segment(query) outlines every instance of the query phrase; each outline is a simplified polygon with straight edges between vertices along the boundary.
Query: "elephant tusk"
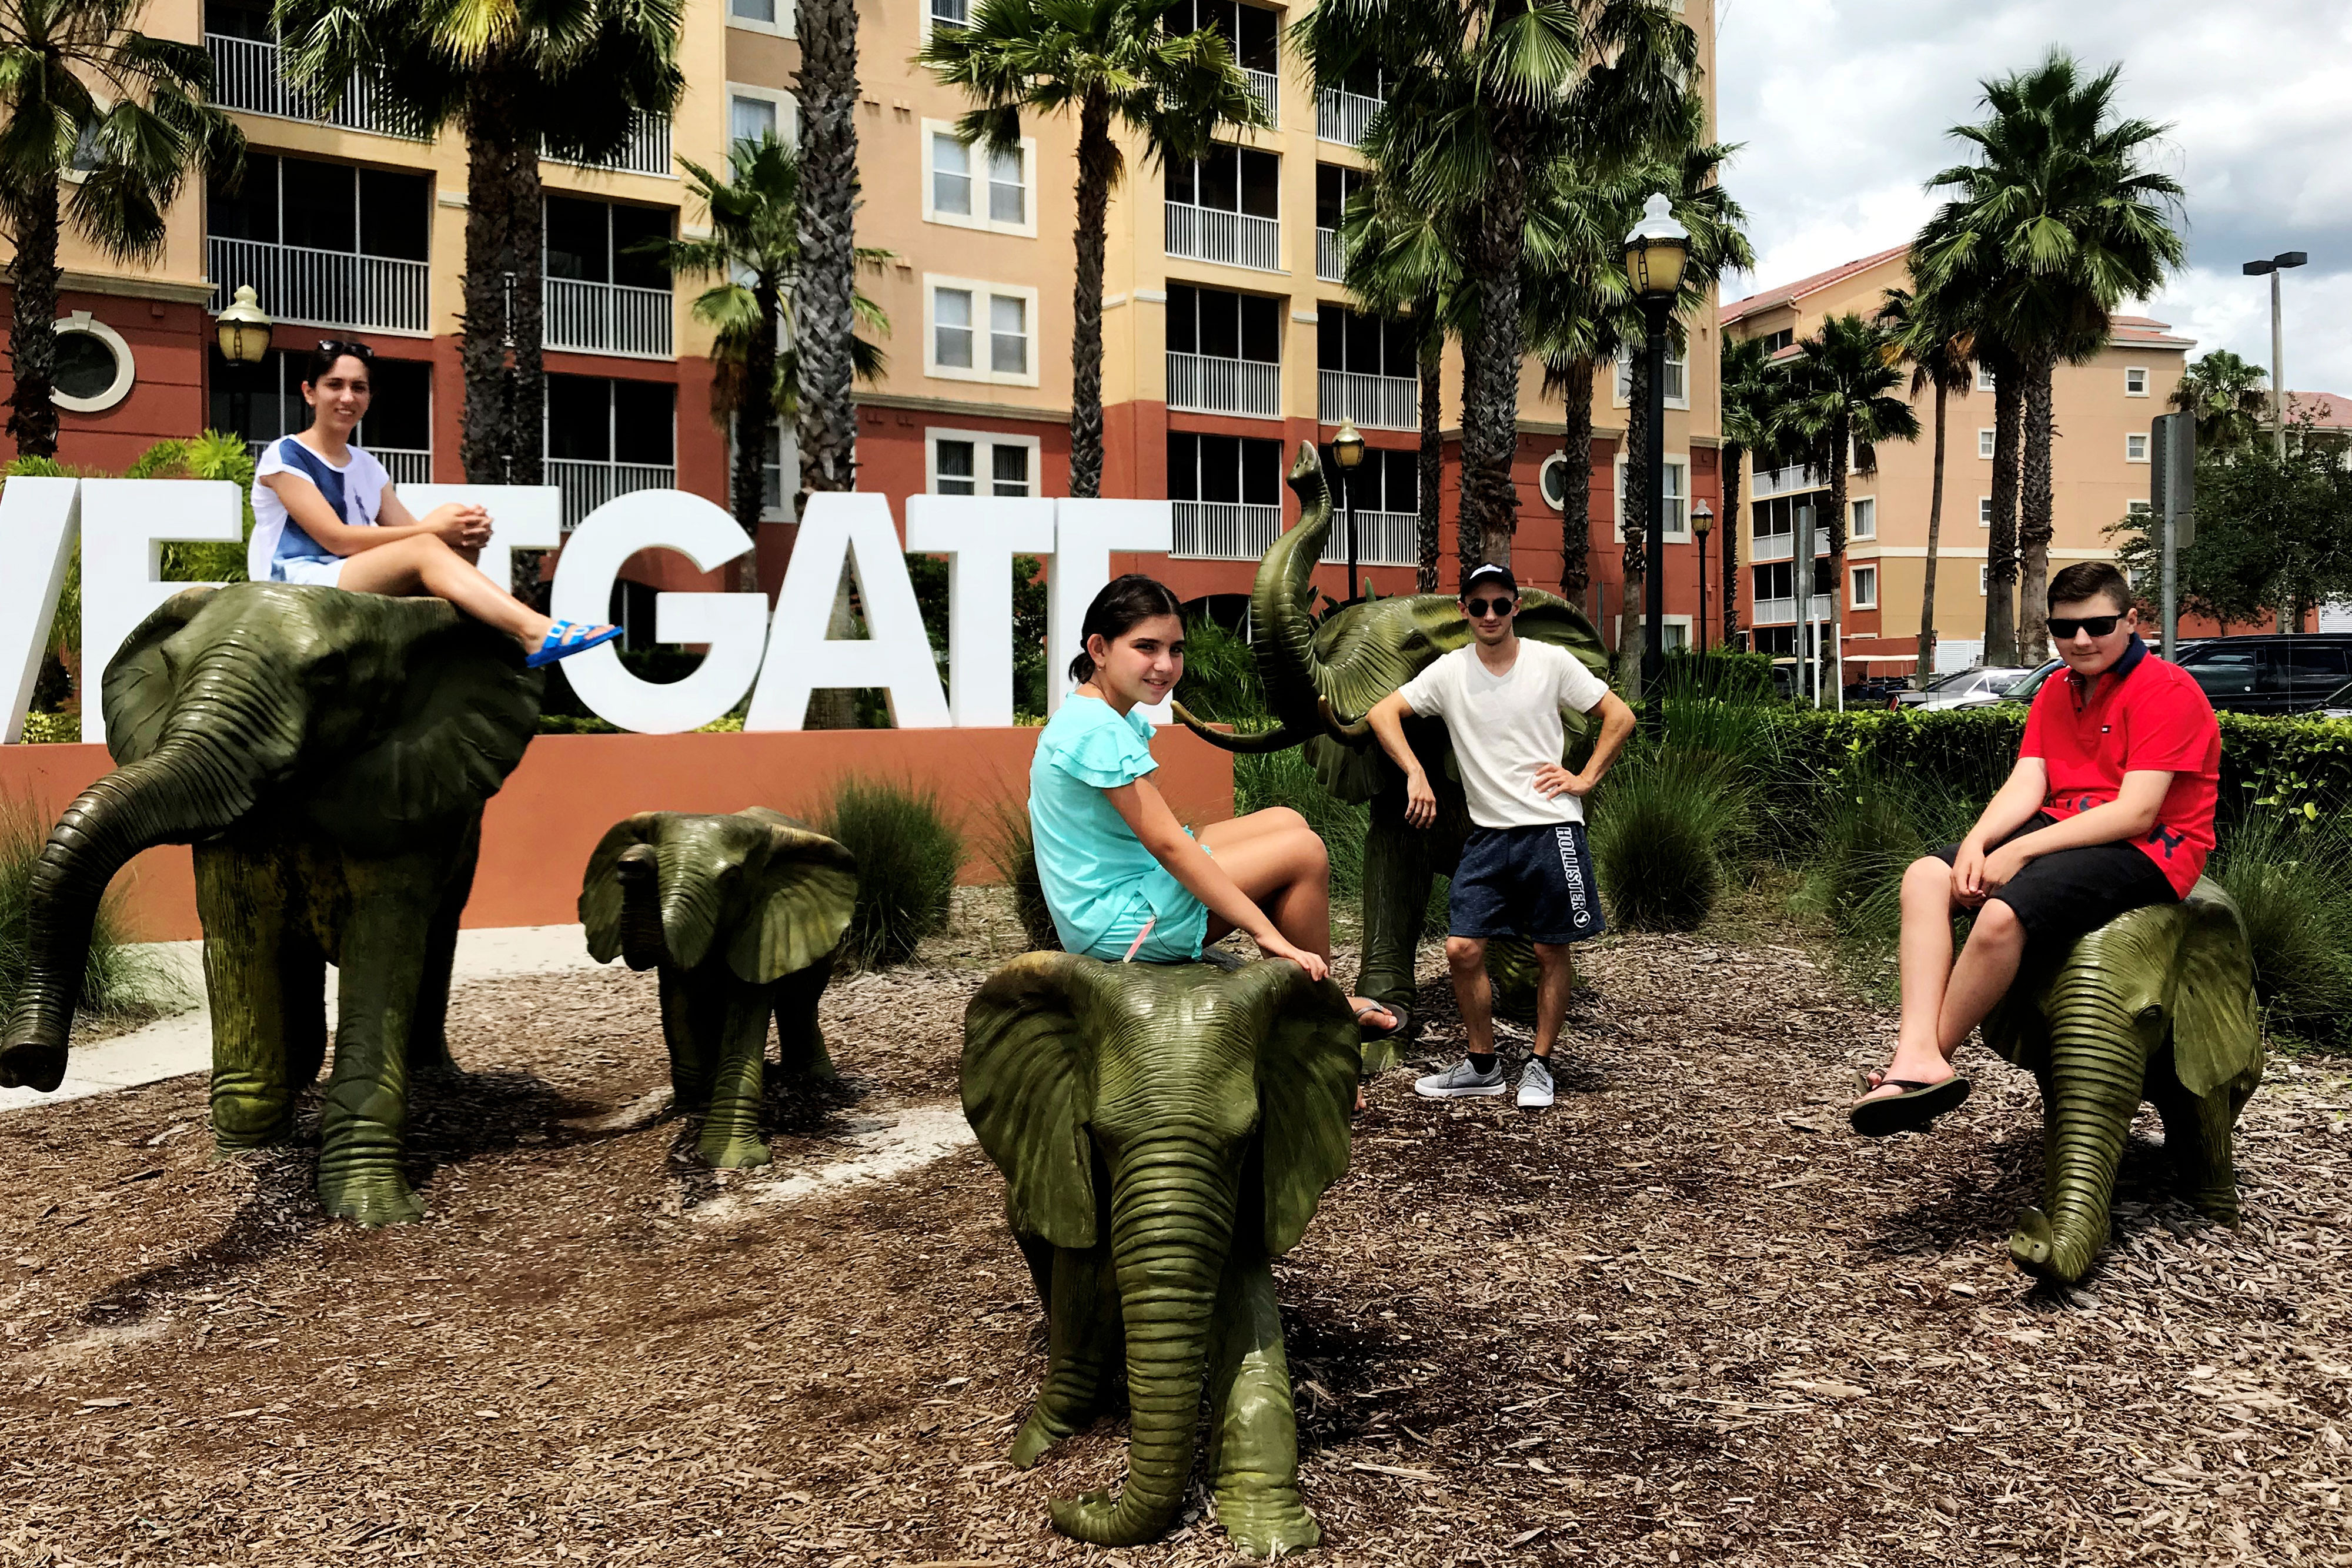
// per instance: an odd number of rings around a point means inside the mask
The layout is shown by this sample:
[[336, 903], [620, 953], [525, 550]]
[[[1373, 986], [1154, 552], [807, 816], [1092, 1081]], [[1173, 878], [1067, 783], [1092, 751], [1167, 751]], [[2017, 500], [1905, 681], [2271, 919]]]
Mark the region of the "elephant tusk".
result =
[[1318, 711], [1326, 731], [1334, 738], [1345, 744], [1357, 744], [1374, 737], [1368, 716], [1350, 722], [1341, 719], [1329, 698], [1318, 697]]
[[1299, 743], [1299, 737], [1286, 725], [1263, 733], [1247, 735], [1230, 734], [1212, 728], [1192, 715], [1180, 701], [1171, 705], [1174, 717], [1192, 733], [1223, 750], [1239, 754], [1258, 754], [1282, 750]]

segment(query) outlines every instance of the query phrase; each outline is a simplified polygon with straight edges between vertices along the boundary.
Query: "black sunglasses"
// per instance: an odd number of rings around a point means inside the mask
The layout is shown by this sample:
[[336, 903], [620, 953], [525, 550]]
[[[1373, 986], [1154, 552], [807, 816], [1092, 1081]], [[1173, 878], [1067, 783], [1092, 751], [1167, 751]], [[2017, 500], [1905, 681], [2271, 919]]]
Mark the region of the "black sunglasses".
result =
[[317, 345], [318, 351], [332, 360], [348, 354], [372, 364], [373, 351], [369, 346], [361, 342], [321, 339]]
[[1491, 601], [1484, 598], [1471, 599], [1465, 601], [1465, 607], [1468, 615], [1474, 618], [1483, 618], [1491, 613], [1498, 615], [1508, 614], [1516, 604], [1516, 598], [1497, 597]]
[[2111, 634], [2123, 618], [2119, 613], [2077, 619], [2050, 617], [2046, 622], [2050, 636], [2060, 641], [2072, 640], [2079, 631], [2087, 631], [2095, 639]]

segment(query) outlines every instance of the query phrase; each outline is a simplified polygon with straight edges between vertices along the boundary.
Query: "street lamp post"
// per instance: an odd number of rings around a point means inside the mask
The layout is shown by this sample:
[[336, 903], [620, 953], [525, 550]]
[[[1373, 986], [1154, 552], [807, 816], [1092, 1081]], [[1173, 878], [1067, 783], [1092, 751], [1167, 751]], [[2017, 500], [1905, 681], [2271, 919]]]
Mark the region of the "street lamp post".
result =
[[1706, 634], [1708, 619], [1707, 567], [1707, 542], [1714, 520], [1714, 514], [1707, 501], [1699, 498], [1695, 504], [1691, 518], [1691, 525], [1696, 544], [1698, 556], [1700, 604], [1696, 637], [1695, 641], [1696, 651], [1703, 653], [1706, 650]]
[[256, 290], [251, 285], [239, 285], [235, 290], [232, 303], [221, 310], [216, 319], [216, 338], [222, 356], [230, 365], [249, 366], [260, 364], [268, 351], [273, 321], [257, 305]]
[[2267, 259], [2242, 263], [2242, 273], [2246, 276], [2269, 276], [2270, 283], [2273, 353], [2271, 370], [2273, 387], [2274, 448], [2278, 455], [2284, 458], [2285, 448], [2284, 433], [2286, 388], [2283, 362], [2283, 332], [2280, 272], [2307, 264], [2307, 253], [2293, 250]]
[[1644, 420], [1649, 445], [1643, 481], [1647, 549], [1642, 681], [1647, 714], [1654, 727], [1659, 721], [1664, 658], [1663, 629], [1664, 544], [1663, 524], [1664, 463], [1664, 381], [1666, 339], [1688, 254], [1689, 234], [1671, 214], [1669, 198], [1661, 193], [1649, 197], [1642, 221], [1624, 243], [1623, 258], [1628, 284], [1643, 309], [1649, 388], [1644, 408], [1631, 412]]
[[1352, 476], [1364, 456], [1366, 444], [1350, 419], [1344, 418], [1330, 444], [1334, 459], [1340, 471], [1345, 500], [1345, 524], [1348, 535], [1348, 581], [1343, 601], [1353, 602], [1360, 591], [1359, 549]]

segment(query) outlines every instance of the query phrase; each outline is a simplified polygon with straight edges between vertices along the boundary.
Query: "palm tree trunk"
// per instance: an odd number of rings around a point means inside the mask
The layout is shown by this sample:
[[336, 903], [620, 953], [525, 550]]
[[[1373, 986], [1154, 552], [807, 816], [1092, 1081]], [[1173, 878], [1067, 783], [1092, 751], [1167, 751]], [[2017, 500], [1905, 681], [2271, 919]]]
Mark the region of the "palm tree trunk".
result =
[[1478, 305], [1476, 375], [1465, 375], [1459, 527], [1478, 536], [1485, 559], [1508, 565], [1516, 524], [1517, 488], [1513, 470], [1517, 441], [1517, 396], [1522, 353], [1519, 268], [1524, 235], [1526, 183], [1524, 133], [1517, 113], [1506, 109], [1496, 113], [1493, 177], [1483, 195], [1473, 239], [1474, 280]]
[[5, 205], [16, 215], [10, 226], [16, 254], [8, 270], [14, 296], [10, 350], [14, 378], [7, 430], [20, 457], [55, 457], [59, 426], [59, 413], [53, 400], [57, 304], [61, 270], [58, 264], [59, 199], [57, 181], [36, 181], [26, 189], [10, 193]]
[[803, 58], [798, 78], [802, 174], [796, 233], [802, 259], [795, 299], [799, 392], [797, 423], [800, 493], [847, 491], [855, 487], [856, 429], [851, 348], [855, 281], [854, 216], [858, 203], [857, 138], [853, 116], [857, 98], [857, 19], [854, 0], [801, 0], [797, 25]]
[[1935, 386], [1934, 442], [1930, 505], [1922, 588], [1923, 596], [1914, 684], [1923, 690], [1933, 673], [1939, 540], [1943, 503], [1947, 445], [1948, 389], [1939, 380]]
[[1581, 607], [1591, 587], [1591, 387], [1595, 366], [1590, 358], [1570, 361], [1567, 369], [1562, 446], [1562, 548], [1561, 592], [1570, 602]]
[[1485, 543], [1466, 496], [1469, 402], [1473, 387], [1480, 382], [1484, 357], [1483, 335], [1474, 328], [1460, 338], [1463, 361], [1463, 434], [1457, 454], [1456, 539], [1457, 581], [1466, 582], [1473, 570], [1486, 560]]
[[[756, 546], [764, 512], [764, 460], [767, 439], [776, 421], [775, 391], [778, 333], [782, 311], [780, 287], [773, 275], [761, 274], [753, 280], [752, 292], [761, 321], [744, 347], [743, 383], [737, 399], [731, 497], [735, 520]], [[756, 591], [759, 583], [757, 549], [738, 559], [738, 591]]]
[[1992, 355], [1996, 378], [1996, 438], [1992, 481], [1992, 509], [1988, 543], [1988, 572], [1984, 664], [1995, 665], [2015, 664], [2015, 598], [2021, 392], [2017, 367], [2008, 354]]
[[2053, 397], [2053, 361], [2042, 355], [2028, 367], [2023, 378], [2023, 433], [2019, 538], [2022, 571], [2018, 609], [2017, 664], [2039, 664], [2047, 655], [2047, 587], [2049, 576], [2049, 549], [2053, 533], [2053, 450], [2054, 436]]
[[[1831, 607], [1826, 645], [1816, 645], [1817, 678], [1826, 706], [1836, 706], [1840, 699], [1833, 695], [1843, 685], [1842, 613], [1843, 594], [1852, 433], [1849, 416], [1842, 412], [1832, 427], [1827, 526], [1829, 537], [1828, 586]], [[1809, 617], [1812, 562], [1800, 562], [1798, 588], [1801, 622]]]
[[[511, 162], [506, 187], [513, 210], [509, 220], [515, 278], [512, 311], [515, 371], [509, 415], [511, 423], [512, 484], [535, 485], [542, 481], [545, 443], [546, 386], [543, 360], [544, 330], [544, 202], [540, 169], [540, 139], [535, 130], [521, 127], [510, 145]], [[539, 552], [531, 552], [530, 571], [536, 583]]]
[[1439, 486], [1442, 471], [1442, 361], [1444, 333], [1433, 305], [1423, 308], [1417, 355], [1420, 432], [1416, 470], [1418, 506], [1416, 591], [1426, 595], [1438, 592], [1441, 554]]
[[1069, 494], [1074, 497], [1095, 497], [1099, 494], [1103, 465], [1102, 354], [1101, 310], [1109, 192], [1119, 157], [1110, 133], [1112, 110], [1105, 93], [1090, 92], [1081, 110], [1076, 187], [1076, 272], [1073, 303], [1073, 392]]
[[1727, 442], [1721, 449], [1721, 488], [1724, 500], [1724, 515], [1716, 524], [1722, 539], [1721, 649], [1731, 650], [1737, 632], [1739, 514], [1743, 467], [1747, 454], [1744, 446]]
[[516, 335], [510, 308], [515, 288], [512, 228], [516, 207], [509, 186], [512, 171], [511, 147], [517, 134], [503, 78], [485, 70], [467, 101], [465, 121], [468, 157], [465, 273], [463, 282], [464, 332], [459, 350], [464, 390], [460, 455], [466, 477], [471, 483], [499, 485], [509, 482], [512, 434], [509, 349]]
[[1614, 681], [1630, 698], [1634, 693], [1643, 647], [1646, 574], [1646, 508], [1641, 497], [1644, 476], [1648, 471], [1648, 422], [1642, 414], [1650, 395], [1649, 355], [1636, 349], [1631, 355], [1622, 480], [1616, 486], [1615, 508], [1623, 539], [1622, 593]]

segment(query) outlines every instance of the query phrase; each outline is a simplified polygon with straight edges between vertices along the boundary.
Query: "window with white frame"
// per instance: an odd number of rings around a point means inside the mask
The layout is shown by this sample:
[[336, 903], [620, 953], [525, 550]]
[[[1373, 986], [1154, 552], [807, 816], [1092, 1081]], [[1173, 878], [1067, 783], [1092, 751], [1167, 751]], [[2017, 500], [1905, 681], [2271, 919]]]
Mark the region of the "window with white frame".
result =
[[931, 377], [1035, 386], [1039, 382], [1034, 344], [1038, 296], [1036, 288], [926, 275], [925, 279], [925, 373]]
[[[1670, 342], [1665, 352], [1664, 376], [1665, 406], [1677, 409], [1688, 409], [1687, 347], [1678, 350]], [[1613, 402], [1620, 407], [1630, 406], [1633, 354], [1646, 351], [1632, 344], [1620, 349]]]
[[772, 135], [789, 145], [796, 141], [796, 119], [793, 98], [789, 92], [777, 89], [730, 83], [728, 87], [730, 142]]
[[1975, 389], [1979, 392], [1991, 392], [1996, 390], [1994, 371], [1989, 366], [1979, 361], [1975, 366]]
[[2144, 397], [2148, 395], [2148, 370], [2144, 367], [2126, 367], [2125, 371], [2126, 383], [2126, 396]]
[[727, 26], [748, 31], [793, 37], [794, 13], [793, 0], [728, 0]]
[[1996, 455], [1997, 431], [1993, 429], [1980, 429], [1979, 433], [1979, 455], [1981, 459], [1992, 459]]
[[1665, 653], [1687, 652], [1691, 645], [1691, 618], [1687, 615], [1669, 615], [1662, 618], [1660, 624], [1662, 648]]
[[1875, 539], [1875, 497], [1865, 497], [1852, 501], [1850, 507], [1851, 517], [1848, 536], [1854, 539]]
[[1978, 510], [1978, 526], [1989, 528], [1992, 521], [1993, 510], [1993, 498], [1990, 497], [1980, 497]]
[[[1664, 536], [1669, 539], [1688, 539], [1689, 463], [1687, 455], [1668, 455], [1664, 461]], [[1624, 521], [1628, 515], [1627, 460], [1622, 450], [1615, 460], [1616, 540], [1624, 542]]]
[[963, 27], [969, 26], [972, 0], [925, 0], [921, 10], [922, 32], [926, 37], [932, 29], [942, 26]]
[[2149, 437], [2146, 433], [2132, 433], [2126, 435], [2126, 460], [2131, 463], [2145, 463], [2149, 461], [2148, 448]]
[[921, 214], [926, 222], [1032, 236], [1036, 233], [1031, 190], [1035, 166], [1035, 140], [1024, 137], [1017, 150], [1001, 151], [961, 140], [948, 122], [923, 120], [924, 174]]
[[1874, 609], [1878, 603], [1878, 567], [1874, 565], [1859, 565], [1850, 569], [1851, 590], [1850, 600], [1852, 607], [1857, 610]]
[[2127, 502], [2127, 516], [2131, 517], [2141, 518], [2151, 517], [2153, 513], [2153, 503], [2147, 500], [2132, 500]]
[[926, 431], [928, 493], [945, 496], [1034, 497], [1040, 490], [1040, 441], [1039, 437], [935, 428]]
[[1980, 596], [1989, 597], [1989, 564], [1979, 562], [1978, 571], [1978, 591]]

